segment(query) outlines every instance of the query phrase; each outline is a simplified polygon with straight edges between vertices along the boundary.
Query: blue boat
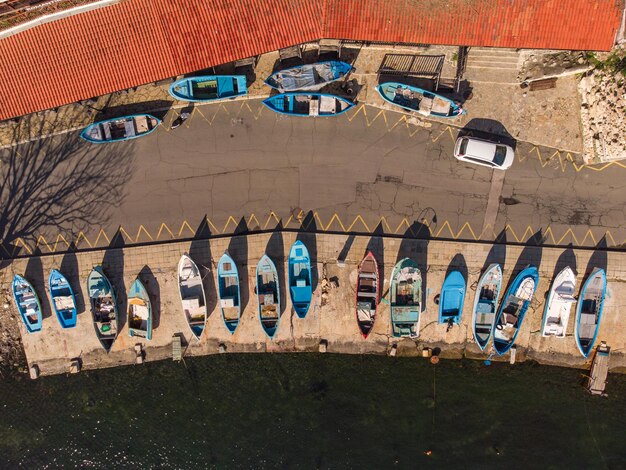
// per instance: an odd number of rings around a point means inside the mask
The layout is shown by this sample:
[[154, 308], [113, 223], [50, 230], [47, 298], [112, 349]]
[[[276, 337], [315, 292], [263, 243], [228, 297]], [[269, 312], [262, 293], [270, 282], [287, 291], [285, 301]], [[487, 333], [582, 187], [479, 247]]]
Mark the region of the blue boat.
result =
[[128, 294], [128, 319], [129, 335], [132, 337], [136, 336], [145, 338], [148, 340], [152, 340], [152, 309], [150, 300], [147, 291], [138, 277], [132, 284]]
[[575, 334], [578, 349], [585, 358], [589, 356], [597, 337], [603, 310], [603, 304], [606, 292], [606, 287], [607, 283], [605, 271], [600, 268], [595, 268], [583, 285], [577, 306]]
[[80, 135], [83, 139], [93, 143], [104, 143], [124, 141], [141, 137], [152, 133], [160, 124], [161, 120], [153, 116], [146, 114], [133, 115], [110, 119], [94, 123], [85, 128]]
[[344, 113], [354, 106], [354, 103], [344, 98], [329, 94], [317, 93], [298, 92], [294, 93], [285, 93], [272, 96], [264, 100], [263, 104], [270, 109], [278, 113], [293, 116], [321, 117], [336, 116]]
[[280, 294], [278, 276], [275, 264], [265, 253], [257, 265], [256, 274], [256, 280], [259, 318], [264, 331], [270, 339], [273, 339], [278, 327], [280, 318]]
[[266, 79], [265, 83], [269, 86], [282, 92], [287, 92], [301, 90], [318, 90], [329, 83], [336, 81], [344, 77], [352, 70], [352, 66], [345, 62], [341, 61], [326, 61], [312, 64], [301, 65], [276, 72]]
[[211, 75], [184, 78], [173, 83], [169, 88], [170, 95], [176, 99], [191, 102], [204, 102], [231, 98], [247, 94], [247, 85], [246, 76], [242, 75]]
[[439, 304], [439, 323], [451, 323], [459, 324], [462, 315], [464, 300], [466, 289], [466, 282], [462, 274], [458, 271], [452, 271], [447, 276], [443, 284]]
[[240, 284], [237, 266], [235, 262], [228, 252], [225, 252], [220, 259], [217, 267], [218, 291], [222, 316], [225, 325], [227, 329], [231, 334], [235, 332], [240, 321], [241, 314], [240, 295]]
[[480, 279], [477, 286], [474, 303], [472, 322], [474, 338], [480, 349], [484, 350], [490, 339], [493, 331], [497, 310], [497, 305], [503, 277], [501, 268], [499, 264], [491, 264], [483, 274]]
[[298, 240], [293, 245], [290, 250], [288, 263], [289, 265], [289, 286], [291, 301], [294, 309], [300, 318], [305, 318], [311, 302], [312, 294], [312, 287], [311, 264], [308, 250], [304, 244]]
[[398, 106], [407, 110], [417, 112], [425, 116], [432, 116], [442, 118], [453, 118], [466, 113], [458, 104], [451, 100], [442, 96], [420, 88], [399, 83], [389, 82], [377, 85], [376, 89], [383, 99], [393, 105]]
[[114, 291], [110, 282], [106, 276], [101, 266], [95, 266], [88, 277], [87, 288], [90, 304], [90, 308], [97, 336], [106, 352], [109, 352], [118, 334], [118, 313], [117, 304]]
[[12, 286], [13, 294], [16, 306], [27, 330], [30, 333], [41, 331], [42, 327], [42, 310], [40, 301], [33, 287], [25, 278], [20, 275], [16, 274], [13, 279]]
[[534, 266], [528, 265], [515, 278], [507, 290], [500, 306], [499, 312], [495, 322], [494, 339], [494, 348], [498, 355], [504, 355], [513, 345], [521, 327], [526, 313], [531, 302], [539, 281], [538, 269]]
[[422, 293], [422, 280], [421, 273], [415, 262], [409, 258], [404, 258], [398, 262], [394, 268], [391, 279], [390, 296], [390, 306], [392, 329], [392, 335], [395, 337], [404, 337], [415, 338], [419, 337]]
[[76, 326], [77, 318], [77, 312], [75, 298], [73, 291], [67, 279], [57, 270], [52, 270], [48, 280], [51, 298], [53, 307], [62, 328], [72, 328]]

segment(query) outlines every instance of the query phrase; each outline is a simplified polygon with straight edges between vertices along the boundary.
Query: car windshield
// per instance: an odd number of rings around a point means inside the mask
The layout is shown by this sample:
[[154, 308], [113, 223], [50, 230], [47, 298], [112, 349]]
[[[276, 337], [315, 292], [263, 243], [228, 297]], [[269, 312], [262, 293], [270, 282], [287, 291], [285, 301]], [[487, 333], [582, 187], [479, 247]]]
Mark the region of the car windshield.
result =
[[493, 160], [494, 164], [500, 166], [504, 163], [507, 151], [507, 147], [500, 145], [496, 145], [496, 150], [495, 155]]
[[461, 155], [465, 155], [468, 143], [468, 139], [467, 138], [463, 138], [461, 141], [461, 144], [459, 150], [459, 154]]

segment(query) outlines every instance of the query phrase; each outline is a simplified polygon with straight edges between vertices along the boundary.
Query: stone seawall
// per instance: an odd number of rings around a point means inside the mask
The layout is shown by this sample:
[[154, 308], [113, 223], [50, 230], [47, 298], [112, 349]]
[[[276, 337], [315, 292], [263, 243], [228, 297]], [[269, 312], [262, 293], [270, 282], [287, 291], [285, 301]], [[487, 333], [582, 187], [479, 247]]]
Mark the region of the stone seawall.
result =
[[[468, 357], [482, 360], [488, 356], [475, 345], [470, 327], [475, 289], [481, 272], [492, 262], [501, 263], [504, 271], [503, 293], [513, 274], [528, 264], [539, 265], [540, 283], [517, 340], [516, 359], [569, 367], [588, 368], [591, 360], [580, 356], [573, 337], [575, 313], [574, 306], [565, 338], [543, 338], [540, 333], [546, 297], [555, 273], [567, 264], [577, 273], [577, 296], [583, 280], [594, 267], [603, 267], [607, 270], [608, 288], [598, 340], [606, 341], [612, 348], [610, 370], [618, 371], [626, 367], [626, 330], [621, 316], [626, 300], [622, 287], [626, 277], [626, 254], [617, 252], [483, 244], [382, 237], [284, 232], [273, 232], [235, 237], [42, 256], [15, 260], [0, 273], [0, 279], [6, 287], [15, 273], [23, 274], [36, 288], [44, 309], [43, 331], [33, 334], [27, 334], [11, 302], [12, 316], [4, 321], [18, 321], [28, 365], [36, 364], [43, 375], [67, 373], [73, 358], [81, 358], [83, 369], [135, 364], [135, 344], [143, 343], [146, 361], [172, 358], [172, 335], [182, 334], [184, 356], [215, 354], [223, 343], [227, 352], [275, 352], [318, 351], [321, 339], [328, 342], [327, 352], [357, 354], [385, 354], [397, 343], [397, 355], [420, 355], [423, 348], [440, 348], [442, 358]], [[389, 307], [386, 301], [390, 275], [397, 259], [412, 257], [422, 270], [425, 303], [419, 338], [415, 340], [392, 338]], [[104, 352], [96, 336], [87, 303], [86, 279], [93, 266], [102, 265], [116, 289], [123, 324], [110, 354]], [[188, 252], [203, 270], [210, 314], [205, 333], [200, 342], [194, 339], [183, 315], [179, 296], [176, 271], [179, 257]], [[380, 265], [383, 296], [372, 334], [365, 341], [358, 331], [355, 315], [355, 285], [358, 264], [368, 249], [373, 251]], [[282, 315], [274, 341], [267, 338], [258, 320], [255, 281], [256, 263], [266, 251], [279, 269]], [[313, 301], [305, 319], [298, 319], [290, 304], [286, 275], [289, 248], [296, 239], [302, 240], [308, 247], [315, 264]], [[216, 262], [226, 249], [239, 265], [243, 311], [241, 321], [235, 334], [231, 335], [224, 326], [216, 299]], [[152, 299], [155, 316], [152, 342], [129, 337], [125, 318], [127, 290], [139, 274]], [[466, 271], [468, 289], [461, 323], [450, 330], [437, 322], [438, 307], [434, 302], [449, 268]], [[70, 281], [76, 293], [79, 310], [78, 324], [75, 329], [62, 330], [51, 310], [47, 281], [50, 269], [59, 268]], [[493, 359], [509, 360], [508, 356]]]

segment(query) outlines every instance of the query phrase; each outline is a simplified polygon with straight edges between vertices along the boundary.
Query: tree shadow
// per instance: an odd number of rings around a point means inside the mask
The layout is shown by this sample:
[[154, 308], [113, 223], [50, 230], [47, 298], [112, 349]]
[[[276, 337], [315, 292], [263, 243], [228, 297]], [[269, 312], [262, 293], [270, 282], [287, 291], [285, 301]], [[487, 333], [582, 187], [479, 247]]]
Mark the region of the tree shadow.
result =
[[460, 130], [458, 135], [459, 137], [468, 136], [476, 137], [485, 140], [505, 144], [511, 146], [515, 150], [516, 148], [517, 140], [511, 135], [503, 124], [496, 120], [485, 118], [473, 118]]
[[0, 237], [4, 249], [0, 250], [0, 257], [7, 258], [18, 256], [23, 250], [15, 241], [20, 240], [33, 246], [40, 235], [55, 239], [61, 232], [67, 240], [75, 239], [81, 231], [86, 232], [96, 226], [105, 226], [113, 212], [123, 202], [125, 186], [132, 173], [134, 143], [93, 145], [86, 142], [80, 138], [78, 132], [70, 132], [46, 138], [40, 138], [65, 128], [63, 123], [50, 112], [44, 121], [39, 115], [21, 118], [20, 124], [16, 125], [12, 137], [13, 147], [0, 150]]
[[151, 269], [147, 264], [140, 271], [137, 276], [143, 284], [148, 294], [151, 303], [152, 311], [152, 329], [153, 331], [157, 329], [160, 323], [161, 311], [161, 306], [160, 289], [159, 284]]
[[585, 280], [591, 273], [595, 268], [602, 268], [607, 274], [608, 264], [607, 246], [606, 236], [603, 236], [601, 240], [597, 244], [594, 251], [589, 260], [585, 272]]
[[118, 327], [118, 331], [121, 331], [126, 322], [127, 314], [127, 291], [125, 286], [124, 273], [124, 249], [125, 243], [120, 227], [111, 240], [109, 245], [103, 254], [102, 267], [105, 275], [111, 284], [114, 290], [118, 311], [117, 319]]
[[242, 315], [248, 303], [250, 298], [248, 262], [248, 242], [247, 235], [248, 229], [246, 220], [243, 216], [235, 229], [234, 235], [230, 239], [228, 248], [228, 252], [235, 262], [238, 270], [240, 286], [240, 303]]
[[286, 301], [285, 274], [284, 263], [285, 259], [284, 250], [284, 245], [282, 237], [282, 232], [279, 230], [275, 230], [272, 234], [266, 246], [266, 254], [269, 256], [276, 266], [278, 278], [280, 303], [281, 317], [286, 308]]
[[44, 319], [52, 316], [52, 311], [51, 306], [48, 300], [47, 289], [47, 277], [44, 276], [44, 272], [42, 262], [40, 256], [33, 256], [28, 259], [23, 276], [33, 287], [40, 301], [42, 309], [42, 316]]
[[319, 274], [317, 268], [317, 256], [316, 223], [313, 211], [309, 211], [304, 218], [301, 224], [300, 230], [297, 235], [296, 240], [301, 241], [306, 247], [309, 253], [311, 264], [311, 274], [312, 292], [315, 292], [319, 279]]
[[371, 236], [363, 256], [366, 256], [368, 252], [372, 252], [376, 260], [380, 279], [380, 284], [379, 288], [380, 298], [382, 298], [384, 293], [383, 291], [384, 287], [385, 273], [385, 261], [384, 244], [382, 235], [385, 233], [381, 223], [376, 228]]
[[201, 275], [204, 289], [206, 294], [207, 308], [207, 317], [211, 315], [217, 304], [217, 293], [215, 281], [213, 273], [213, 263], [209, 239], [212, 235], [206, 214], [201, 221], [196, 231], [190, 246], [188, 254], [194, 262], [198, 265]]
[[415, 220], [407, 229], [404, 233], [396, 259], [396, 264], [404, 258], [409, 258], [416, 262], [421, 274], [422, 280], [422, 297], [421, 301], [422, 311], [425, 310], [425, 304], [428, 274], [428, 246], [431, 236], [431, 232], [428, 226], [422, 222]]
[[74, 293], [77, 312], [79, 314], [85, 311], [86, 306], [81, 283], [80, 280], [80, 272], [78, 266], [77, 258], [75, 253], [76, 247], [74, 243], [72, 242], [67, 253], [64, 254], [59, 270], [67, 279]]

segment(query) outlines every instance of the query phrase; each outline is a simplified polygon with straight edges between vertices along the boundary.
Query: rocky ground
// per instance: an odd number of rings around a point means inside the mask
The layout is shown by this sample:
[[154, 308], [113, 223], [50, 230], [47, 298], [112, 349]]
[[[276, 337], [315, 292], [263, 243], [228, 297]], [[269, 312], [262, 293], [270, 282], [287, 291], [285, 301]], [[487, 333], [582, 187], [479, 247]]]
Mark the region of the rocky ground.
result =
[[26, 359], [24, 353], [17, 321], [14, 315], [14, 310], [11, 306], [11, 294], [8, 288], [2, 288], [0, 291], [0, 377], [17, 372], [21, 373], [26, 370]]

